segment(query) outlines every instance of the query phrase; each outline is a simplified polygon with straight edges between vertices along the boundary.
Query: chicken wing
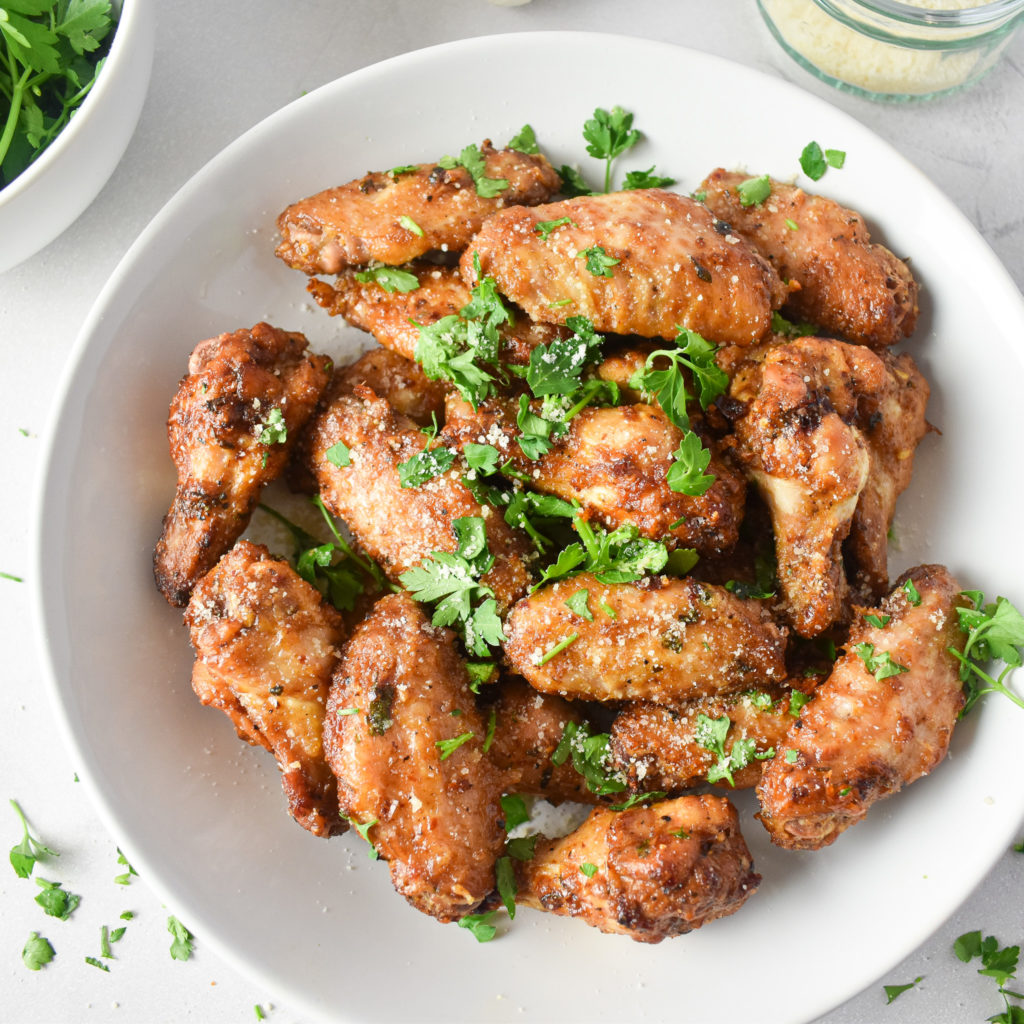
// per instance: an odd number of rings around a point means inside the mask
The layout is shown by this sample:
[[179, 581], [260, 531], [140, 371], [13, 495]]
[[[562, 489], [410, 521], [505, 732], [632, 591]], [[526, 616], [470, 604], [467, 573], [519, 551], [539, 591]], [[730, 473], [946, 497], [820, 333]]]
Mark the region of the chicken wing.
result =
[[[434, 324], [446, 317], [456, 315], [471, 301], [470, 289], [463, 283], [459, 269], [418, 262], [403, 269], [417, 277], [419, 286], [407, 292], [389, 292], [376, 282], [360, 280], [356, 271], [339, 272], [332, 285], [313, 277], [306, 286], [318, 303], [332, 315], [339, 315], [352, 325], [373, 334], [380, 344], [414, 360], [421, 327]], [[572, 334], [569, 330], [558, 325], [534, 322], [520, 311], [512, 310], [512, 321], [499, 326], [501, 360], [505, 363], [528, 364], [532, 348]]]
[[[653, 189], [581, 197], [533, 208], [508, 208], [487, 219], [461, 259], [463, 280], [475, 281], [473, 264], [478, 254], [482, 274], [495, 277], [499, 290], [538, 321], [564, 323], [567, 317], [583, 315], [600, 331], [673, 339], [683, 326], [719, 343], [753, 344], [769, 329], [772, 308], [782, 303], [785, 289], [767, 261], [736, 236], [724, 237], [715, 230], [713, 216], [699, 203], [674, 193]], [[567, 219], [566, 223], [545, 234], [537, 225]]]
[[[666, 476], [683, 435], [659, 408], [645, 404], [603, 408], [587, 407], [571, 419], [567, 432], [553, 440], [550, 450], [535, 460], [528, 459], [516, 439], [522, 434], [517, 425], [517, 404], [501, 398], [483, 403], [477, 410], [452, 395], [447, 404], [446, 440], [457, 444], [486, 443], [498, 448], [504, 461], [520, 474], [529, 474], [531, 489], [577, 502], [589, 514], [611, 530], [630, 523], [642, 536], [675, 546], [694, 547], [702, 556], [728, 551], [736, 544], [746, 490], [744, 479], [722, 455], [719, 444], [703, 433], [702, 440], [712, 453], [707, 471], [717, 479], [703, 495], [693, 496], [671, 490]], [[698, 416], [693, 417], [693, 429], [702, 430]]]
[[571, 704], [556, 696], [540, 693], [517, 677], [501, 679], [499, 692], [493, 707], [495, 727], [489, 753], [490, 760], [504, 776], [504, 789], [510, 793], [540, 796], [555, 804], [568, 800], [591, 803], [597, 799], [587, 787], [584, 777], [575, 770], [570, 759], [557, 766], [550, 760], [562, 738], [566, 725], [571, 722], [580, 725], [584, 718]]
[[[792, 690], [773, 687], [730, 695], [702, 697], [674, 709], [642, 701], [628, 706], [617, 714], [610, 731], [611, 768], [624, 773], [633, 791], [661, 791], [671, 794], [707, 782], [710, 771], [720, 785], [738, 789], [756, 786], [768, 753], [782, 743], [794, 719], [790, 714]], [[701, 718], [720, 723], [724, 716], [728, 721], [720, 755], [714, 750], [714, 736]], [[737, 741], [753, 745], [748, 752], [735, 747]]]
[[[673, 705], [699, 696], [755, 688], [786, 678], [784, 659], [786, 633], [773, 623], [760, 602], [740, 599], [724, 589], [685, 579], [650, 577], [635, 583], [602, 584], [596, 576], [585, 573], [545, 586], [514, 606], [505, 624], [507, 662], [536, 689], [574, 699], [598, 700], [648, 700]], [[565, 603], [583, 588], [594, 620], [585, 620]], [[569, 639], [569, 644], [552, 656], [552, 648]]]
[[509, 205], [543, 203], [560, 188], [560, 178], [542, 154], [528, 155], [511, 149], [495, 150], [487, 140], [480, 149], [484, 177], [506, 183], [494, 197], [481, 196], [469, 171], [463, 166], [446, 167], [429, 163], [370, 174], [341, 186], [328, 189], [293, 204], [283, 211], [276, 222], [283, 240], [275, 252], [290, 266], [310, 274], [336, 274], [345, 267], [376, 262], [396, 267], [434, 250], [457, 252], [463, 250], [487, 216]]
[[853, 342], [879, 348], [893, 344], [913, 333], [918, 314], [917, 285], [907, 265], [881, 244], [873, 243], [861, 216], [829, 199], [806, 193], [798, 187], [771, 180], [771, 194], [764, 202], [744, 206], [737, 188], [746, 175], [717, 169], [702, 183], [706, 204], [716, 217], [767, 257], [784, 280], [796, 282], [800, 287], [792, 292], [785, 309], [796, 318], [808, 320]]
[[394, 582], [434, 551], [456, 552], [459, 543], [451, 524], [461, 517], [482, 517], [485, 521], [488, 547], [496, 562], [480, 581], [493, 590], [501, 613], [524, 594], [532, 581], [526, 560], [531, 550], [526, 536], [506, 524], [489, 506], [481, 506], [461, 481], [458, 466], [418, 486], [402, 488], [398, 466], [429, 447], [427, 441], [412, 421], [395, 413], [391, 406], [363, 385], [355, 385], [350, 392], [340, 388], [314, 421], [307, 436], [306, 456], [326, 507], [348, 525], [358, 542]]
[[262, 745], [276, 757], [291, 816], [314, 835], [326, 836], [345, 829], [338, 816], [336, 783], [324, 757], [322, 734], [330, 679], [345, 634], [341, 616], [285, 562], [274, 558], [265, 547], [240, 540], [196, 586], [184, 616], [196, 654], [192, 685], [203, 704], [219, 708], [230, 717], [240, 737], [253, 745]]
[[964, 635], [958, 626], [959, 584], [942, 565], [925, 565], [906, 572], [874, 613], [880, 625], [873, 625], [861, 616], [854, 625], [845, 652], [826, 681], [821, 684], [765, 768], [756, 792], [762, 806], [759, 816], [777, 845], [793, 849], [817, 849], [832, 843], [840, 833], [863, 818], [872, 804], [928, 773], [945, 757], [957, 716], [964, 703], [958, 662], [948, 648], [963, 649]]
[[172, 605], [184, 606], [194, 585], [244, 531], [264, 485], [281, 474], [299, 434], [308, 421], [328, 381], [331, 365], [328, 358], [307, 352], [306, 337], [262, 323], [200, 342], [190, 357], [188, 374], [183, 378], [169, 410], [168, 431], [171, 455], [178, 472], [176, 494], [164, 522], [153, 560], [157, 586]]
[[341, 809], [389, 864], [394, 886], [418, 910], [447, 922], [471, 912], [495, 887], [495, 863], [505, 842], [501, 806], [502, 778], [484, 756], [485, 723], [476, 709], [465, 666], [456, 651], [454, 633], [431, 626], [421, 607], [404, 592], [382, 598], [351, 637], [332, 681], [324, 736], [328, 762], [336, 775]]
[[736, 812], [725, 798], [706, 795], [681, 797], [619, 812], [596, 807], [578, 829], [562, 839], [538, 843], [532, 860], [516, 863], [518, 890], [516, 903], [559, 915], [577, 918], [607, 933], [625, 934], [637, 941], [652, 943], [691, 931], [715, 919], [735, 913], [761, 882], [739, 828]]
[[444, 382], [429, 379], [418, 363], [387, 348], [376, 347], [367, 351], [354, 363], [339, 372], [340, 388], [350, 391], [356, 385], [365, 385], [392, 407], [401, 416], [407, 417], [419, 426], [427, 426], [443, 418], [447, 389]]

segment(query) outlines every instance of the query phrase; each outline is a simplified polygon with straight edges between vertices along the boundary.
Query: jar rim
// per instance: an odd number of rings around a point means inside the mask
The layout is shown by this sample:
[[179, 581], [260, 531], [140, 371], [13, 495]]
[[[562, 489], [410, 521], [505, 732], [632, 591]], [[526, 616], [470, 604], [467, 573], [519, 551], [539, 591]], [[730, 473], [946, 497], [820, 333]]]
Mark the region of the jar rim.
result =
[[[1003, 20], [1014, 15], [1024, 13], [1024, 0], [994, 0], [976, 7], [959, 9], [931, 9], [918, 7], [896, 0], [846, 0], [850, 6], [911, 25], [944, 28], [976, 27]], [[815, 0], [816, 4], [828, 10], [834, 5], [827, 0]]]

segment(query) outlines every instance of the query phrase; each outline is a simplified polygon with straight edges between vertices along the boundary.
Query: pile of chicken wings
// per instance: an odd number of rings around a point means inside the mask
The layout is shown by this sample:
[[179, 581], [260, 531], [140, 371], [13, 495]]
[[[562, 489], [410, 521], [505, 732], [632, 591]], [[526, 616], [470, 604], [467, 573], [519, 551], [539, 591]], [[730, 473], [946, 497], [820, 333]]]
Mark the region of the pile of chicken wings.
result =
[[[890, 351], [914, 331], [918, 288], [905, 263], [871, 239], [859, 213], [776, 180], [764, 201], [746, 201], [742, 175], [716, 169], [691, 197], [656, 188], [559, 198], [562, 180], [543, 155], [484, 145], [476, 171], [449, 160], [378, 172], [299, 201], [280, 214], [278, 258], [307, 277], [315, 302], [380, 343], [346, 368], [310, 351], [304, 336], [264, 322], [199, 342], [171, 405], [167, 434], [179, 481], [153, 559], [158, 589], [183, 609], [195, 655], [193, 686], [201, 701], [227, 713], [241, 738], [275, 755], [292, 818], [318, 837], [356, 827], [390, 869], [394, 886], [414, 907], [446, 923], [514, 902], [652, 943], [738, 910], [760, 883], [728, 792], [756, 787], [760, 821], [781, 848], [815, 850], [832, 843], [876, 802], [932, 770], [944, 756], [963, 700], [957, 666], [959, 585], [942, 565], [921, 565], [890, 581], [886, 538], [927, 426], [928, 385], [910, 355]], [[266, 484], [282, 476], [344, 523], [360, 564], [376, 566], [354, 608], [338, 608], [285, 558], [242, 538]], [[569, 528], [606, 539], [616, 530], [686, 556], [625, 577], [586, 566], [546, 575], [554, 553], [480, 491], [466, 458], [484, 445], [497, 452], [490, 485], [559, 501], [572, 510]], [[692, 402], [687, 418], [707, 457], [705, 490], [672, 487], [670, 469], [685, 432], [637, 382], [642, 368], [658, 368], [683, 331], [709, 342], [726, 385], [707, 407]], [[431, 325], [464, 319], [485, 288], [508, 310], [487, 370], [496, 384], [477, 400], [423, 363], [420, 340]], [[586, 322], [589, 359], [581, 380], [604, 382], [537, 450], [523, 439], [541, 404], [523, 384], [536, 349], [575, 339]], [[402, 581], [430, 560], [454, 573], [471, 556], [500, 638], [481, 674], [479, 640], [445, 624]], [[580, 827], [509, 857], [509, 810], [520, 797], [594, 805]], [[401, 467], [442, 447], [455, 458], [413, 484]], [[469, 549], [465, 523], [482, 522], [486, 549]], [[612, 786], [595, 784], [582, 765], [589, 755]]]

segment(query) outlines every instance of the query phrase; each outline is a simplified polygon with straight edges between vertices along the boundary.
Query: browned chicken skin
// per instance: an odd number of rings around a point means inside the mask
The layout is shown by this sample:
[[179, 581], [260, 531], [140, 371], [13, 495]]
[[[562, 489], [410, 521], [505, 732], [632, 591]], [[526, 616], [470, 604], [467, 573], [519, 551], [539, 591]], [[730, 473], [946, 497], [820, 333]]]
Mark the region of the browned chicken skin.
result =
[[170, 603], [184, 607], [193, 586], [244, 531], [264, 485], [282, 474], [299, 433], [308, 421], [328, 381], [331, 360], [308, 352], [305, 336], [262, 324], [200, 342], [190, 357], [188, 374], [183, 378], [171, 405], [168, 423], [170, 451], [178, 472], [177, 489], [153, 557], [156, 584]]
[[391, 350], [377, 346], [364, 353], [357, 361], [338, 373], [341, 390], [351, 391], [355, 385], [365, 385], [392, 407], [398, 415], [407, 417], [419, 426], [428, 426], [435, 421], [442, 422], [447, 391], [446, 383], [428, 379], [419, 364]]
[[[718, 764], [717, 754], [698, 741], [698, 721], [701, 714], [715, 721], [727, 716], [731, 725], [723, 745], [728, 758], [737, 740], [754, 740], [756, 754], [762, 756], [782, 743], [795, 718], [790, 713], [791, 690], [771, 687], [737, 694], [705, 697], [686, 703], [677, 709], [644, 702], [629, 705], [616, 716], [610, 731], [611, 768], [625, 774], [633, 791], [659, 791], [671, 794], [707, 782], [708, 771]], [[752, 757], [745, 766], [731, 772], [733, 783], [722, 777], [718, 784], [738, 789], [754, 787], [759, 780], [765, 760]]]
[[[636, 583], [603, 584], [592, 574], [585, 573], [545, 586], [517, 604], [506, 621], [505, 657], [511, 667], [539, 691], [585, 700], [650, 700], [673, 705], [701, 695], [739, 691], [785, 679], [785, 632], [775, 625], [759, 602], [739, 599], [726, 590], [685, 578], [649, 577]], [[564, 603], [583, 587], [594, 619], [590, 622], [575, 613]], [[548, 650], [574, 634], [578, 638], [556, 655], [545, 661]], [[614, 618], [601, 608], [602, 604], [612, 609]]]
[[[779, 575], [786, 613], [798, 634], [816, 636], [843, 616], [848, 593], [841, 548], [856, 521], [854, 548], [868, 590], [887, 585], [886, 538], [897, 496], [909, 481], [914, 449], [925, 431], [924, 409], [929, 389], [908, 356], [881, 356], [862, 346], [819, 338], [804, 338], [770, 349], [761, 361], [733, 378], [730, 397], [746, 404], [746, 412], [735, 424], [735, 452], [771, 510]], [[861, 517], [856, 515], [863, 492], [869, 491]]]
[[735, 810], [725, 798], [707, 795], [681, 797], [619, 812], [597, 807], [579, 828], [560, 840], [538, 842], [533, 859], [516, 864], [518, 886], [517, 903], [560, 915], [574, 917], [605, 932], [625, 934], [637, 941], [652, 943], [691, 931], [712, 920], [734, 913], [757, 888], [761, 877], [754, 872], [752, 858], [741, 834]]
[[[539, 322], [565, 323], [566, 318], [583, 314], [600, 331], [673, 339], [684, 326], [718, 343], [753, 344], [769, 329], [772, 307], [781, 303], [785, 289], [768, 263], [734, 235], [730, 241], [715, 231], [713, 216], [700, 204], [674, 193], [653, 189], [581, 197], [533, 208], [511, 207], [487, 219], [460, 262], [464, 281], [474, 282], [473, 262], [478, 254], [482, 274], [495, 277], [499, 290]], [[617, 263], [596, 274], [588, 270], [584, 253], [596, 246]], [[572, 221], [541, 238], [536, 225], [568, 217]]]
[[[570, 500], [577, 500], [586, 513], [611, 530], [630, 523], [645, 537], [664, 541], [668, 547], [693, 547], [702, 555], [727, 551], [736, 544], [746, 489], [742, 476], [723, 457], [718, 444], [705, 435], [701, 437], [713, 455], [707, 470], [717, 480], [702, 496], [691, 496], [671, 490], [665, 477], [683, 436], [658, 407], [640, 403], [620, 407], [586, 408], [571, 419], [566, 433], [554, 439], [550, 451], [535, 460], [528, 459], [516, 439], [521, 434], [516, 424], [517, 405], [509, 399], [495, 398], [476, 409], [453, 394], [447, 401], [447, 425], [442, 436], [449, 444], [486, 443], [494, 446], [517, 473], [529, 475], [531, 489]], [[692, 427], [701, 431], [700, 421], [695, 415]]]
[[195, 587], [185, 615], [196, 657], [193, 673], [193, 688], [203, 704], [219, 708], [231, 718], [240, 737], [273, 753], [282, 772], [282, 782], [292, 817], [310, 832], [323, 837], [345, 829], [339, 818], [335, 780], [324, 759], [322, 735], [329, 684], [345, 632], [341, 617], [310, 584], [299, 578], [286, 562], [273, 558], [265, 547], [240, 540]]
[[[367, 838], [389, 864], [394, 886], [415, 908], [442, 921], [452, 921], [472, 911], [495, 888], [494, 868], [504, 842], [500, 801], [503, 781], [482, 752], [486, 723], [476, 709], [464, 663], [456, 651], [454, 633], [432, 627], [421, 606], [404, 593], [383, 597], [349, 641], [331, 686], [325, 731], [326, 756], [337, 778], [341, 808], [354, 824], [366, 826]], [[445, 753], [446, 745], [469, 733], [469, 737]]]
[[[306, 449], [308, 464], [316, 478], [324, 505], [347, 524], [360, 544], [394, 582], [434, 551], [455, 552], [459, 542], [451, 524], [460, 517], [484, 517], [488, 547], [496, 562], [480, 581], [492, 589], [501, 612], [524, 594], [532, 581], [525, 561], [531, 552], [525, 535], [506, 524], [501, 516], [480, 505], [461, 481], [458, 467], [417, 487], [402, 488], [397, 467], [429, 445], [412, 421], [399, 415], [367, 387], [356, 384], [351, 392], [339, 390], [310, 427]], [[348, 465], [335, 465], [327, 455], [339, 442], [348, 447]]]
[[479, 195], [469, 172], [460, 166], [447, 169], [436, 164], [421, 164], [408, 171], [371, 173], [344, 185], [328, 189], [289, 206], [277, 219], [282, 240], [276, 254], [291, 266], [310, 274], [335, 274], [346, 267], [376, 262], [394, 266], [404, 264], [433, 250], [456, 252], [463, 250], [487, 216], [509, 205], [543, 203], [559, 189], [561, 179], [543, 156], [525, 154], [509, 149], [497, 151], [486, 140], [481, 148], [487, 178], [507, 180], [507, 187], [490, 199]]
[[[772, 180], [770, 196], [762, 203], [743, 207], [736, 187], [748, 176], [719, 169], [713, 172], [700, 186], [706, 193], [705, 205], [722, 221], [766, 256], [784, 280], [794, 280], [800, 287], [792, 292], [785, 309], [798, 319], [808, 320], [851, 341], [877, 348], [891, 345], [912, 334], [917, 318], [917, 285], [907, 266], [881, 244], [873, 244], [860, 215], [829, 199], [805, 193], [801, 188]], [[797, 224], [794, 231], [786, 221]]]
[[[874, 627], [861, 616], [854, 624], [845, 652], [826, 681], [821, 684], [765, 768], [757, 792], [761, 805], [760, 817], [777, 845], [793, 849], [817, 849], [832, 843], [842, 831], [861, 820], [872, 804], [930, 772], [945, 756], [957, 716], [964, 703], [957, 661], [947, 648], [963, 649], [964, 636], [958, 625], [959, 585], [943, 566], [925, 564], [901, 576], [892, 592], [873, 613], [886, 625]], [[916, 606], [902, 584], [911, 580], [920, 598]], [[904, 670], [888, 668], [890, 661]]]
[[562, 738], [566, 725], [571, 722], [580, 725], [584, 717], [568, 702], [556, 696], [540, 693], [518, 678], [512, 677], [500, 680], [498, 696], [492, 707], [495, 715], [495, 730], [488, 754], [491, 761], [503, 775], [504, 789], [510, 793], [540, 796], [555, 804], [568, 800], [591, 803], [597, 799], [588, 789], [584, 777], [575, 770], [570, 759], [557, 766], [550, 760]]

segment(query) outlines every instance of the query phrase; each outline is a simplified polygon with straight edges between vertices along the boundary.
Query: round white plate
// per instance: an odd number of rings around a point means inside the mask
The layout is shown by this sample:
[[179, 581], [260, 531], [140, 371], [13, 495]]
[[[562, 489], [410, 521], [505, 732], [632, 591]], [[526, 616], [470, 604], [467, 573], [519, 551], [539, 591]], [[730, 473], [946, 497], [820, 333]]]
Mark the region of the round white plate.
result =
[[714, 57], [664, 44], [601, 35], [552, 33], [473, 39], [405, 55], [329, 84], [274, 115], [227, 148], [166, 205], [116, 270], [84, 327], [63, 385], [37, 509], [40, 633], [61, 719], [79, 767], [109, 828], [141, 872], [197, 934], [236, 966], [312, 1016], [343, 1020], [500, 1021], [807, 1020], [844, 1001], [912, 950], [959, 904], [1008, 844], [1024, 812], [1017, 753], [1024, 741], [1024, 711], [991, 697], [957, 731], [950, 756], [932, 776], [873, 809], [868, 821], [815, 855], [772, 850], [747, 793], [737, 800], [763, 885], [740, 913], [692, 934], [649, 947], [540, 913], [522, 911], [500, 939], [481, 946], [463, 929], [442, 926], [407, 907], [356, 835], [317, 841], [288, 820], [273, 760], [240, 744], [225, 716], [200, 706], [190, 690], [191, 654], [179, 613], [167, 607], [151, 582], [151, 552], [175, 484], [164, 428], [168, 402], [197, 340], [261, 320], [308, 333], [314, 348], [342, 356], [363, 339], [309, 304], [301, 275], [274, 258], [276, 214], [293, 200], [375, 169], [435, 158], [487, 137], [502, 145], [528, 121], [555, 164], [579, 161], [595, 180], [600, 167], [586, 155], [580, 129], [596, 105], [631, 109], [646, 140], [619, 162], [620, 171], [654, 165], [687, 192], [718, 165], [791, 178], [807, 141], [848, 151], [845, 169], [829, 171], [817, 189], [859, 209], [895, 252], [908, 257], [924, 287], [920, 327], [908, 346], [934, 386], [929, 418], [938, 428], [921, 446], [915, 480], [899, 506], [893, 572], [920, 561], [945, 561], [967, 585], [1021, 600], [1020, 479], [1012, 453], [1024, 431], [1020, 339], [1024, 337], [1024, 307], [1010, 279], [965, 218], [897, 153], [848, 116], [784, 83]]

